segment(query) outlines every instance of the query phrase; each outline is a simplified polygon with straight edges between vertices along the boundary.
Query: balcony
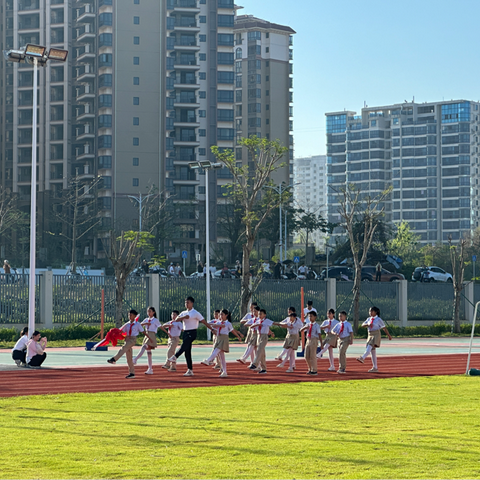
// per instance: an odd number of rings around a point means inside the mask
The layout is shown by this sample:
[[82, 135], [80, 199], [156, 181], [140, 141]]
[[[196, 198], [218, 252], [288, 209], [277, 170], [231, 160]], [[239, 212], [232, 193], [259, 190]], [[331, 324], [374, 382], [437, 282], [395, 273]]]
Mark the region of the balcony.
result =
[[95, 18], [96, 15], [93, 8], [90, 4], [86, 4], [85, 6], [77, 11], [78, 16], [76, 18], [77, 23], [86, 22], [84, 21], [92, 22]]
[[79, 63], [85, 62], [87, 60], [94, 60], [95, 58], [95, 53], [92, 48], [90, 44], [86, 44], [82, 53], [79, 53], [76, 60]]
[[93, 147], [90, 144], [86, 143], [83, 148], [78, 146], [75, 150], [75, 157], [76, 157], [75, 161], [79, 161], [89, 159], [93, 159], [95, 156]]
[[94, 39], [95, 37], [95, 33], [93, 28], [91, 24], [87, 23], [88, 24], [85, 24], [83, 28], [76, 28], [77, 36], [76, 40], [79, 44], [88, 39]]
[[197, 21], [184, 21], [178, 20], [180, 21], [175, 21], [174, 25], [174, 31], [195, 32], [199, 32], [200, 28], [196, 22]]
[[89, 124], [85, 124], [83, 128], [77, 128], [76, 131], [76, 140], [79, 141], [89, 139], [93, 139], [95, 136], [93, 127]]
[[200, 142], [197, 140], [196, 135], [186, 135], [179, 138], [180, 139], [174, 138], [174, 145], [180, 147], [192, 147], [199, 146]]
[[179, 79], [178, 84], [176, 80], [174, 84], [173, 83], [173, 88], [178, 89], [188, 89], [195, 90], [200, 88], [200, 85], [197, 83], [187, 82], [189, 83], [182, 83], [182, 81], [183, 80]]
[[170, 0], [167, 7], [169, 11], [170, 10], [179, 11], [177, 12], [195, 13], [200, 12], [200, 8], [197, 4], [197, 0]]
[[84, 82], [89, 79], [94, 79], [95, 77], [94, 67], [88, 63], [84, 65], [83, 71], [79, 68], [78, 67], [77, 72], [81, 72], [82, 73], [77, 73], [77, 76], [75, 80], [78, 82]]
[[200, 65], [198, 64], [196, 60], [180, 61], [182, 60], [175, 60], [174, 63], [174, 69], [177, 70], [186, 70], [193, 71], [198, 70], [200, 69]]
[[187, 127], [196, 128], [200, 126], [200, 124], [196, 118], [192, 119], [179, 119], [174, 121], [174, 127]]
[[83, 88], [77, 88], [76, 91], [77, 94], [76, 99], [79, 102], [85, 101], [89, 99], [93, 99], [95, 98], [95, 94], [92, 89], [91, 89], [89, 84], [88, 84]]

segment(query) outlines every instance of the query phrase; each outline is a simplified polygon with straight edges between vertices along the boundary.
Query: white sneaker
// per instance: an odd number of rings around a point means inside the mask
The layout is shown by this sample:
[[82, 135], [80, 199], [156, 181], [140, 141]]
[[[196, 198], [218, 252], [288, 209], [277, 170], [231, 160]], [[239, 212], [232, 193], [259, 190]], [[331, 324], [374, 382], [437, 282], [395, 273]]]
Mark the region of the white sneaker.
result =
[[132, 361], [133, 365], [136, 365], [137, 363], [137, 357], [134, 357]]
[[283, 368], [285, 365], [282, 363], [281, 363], [277, 365], [277, 368]]
[[200, 362], [200, 363], [207, 366], [210, 366], [210, 362], [206, 359], [205, 359]]
[[246, 364], [246, 361], [242, 358], [240, 358], [236, 360], [238, 362], [244, 364]]
[[176, 363], [177, 359], [174, 354], [173, 356], [168, 359], [169, 362]]
[[294, 370], [291, 368], [290, 368], [286, 370], [286, 373], [294, 373]]
[[316, 355], [317, 360], [318, 359], [324, 358], [323, 357], [323, 355], [319, 353]]
[[228, 377], [227, 373], [226, 372], [222, 372], [220, 375], [220, 378], [224, 378]]
[[146, 369], [148, 370], [144, 372], [146, 373], [144, 374], [153, 375], [153, 370], [149, 368], [150, 369]]
[[278, 357], [275, 357], [275, 360], [281, 361], [284, 359], [280, 356], [276, 356]]
[[336, 368], [333, 366], [332, 366], [328, 368], [328, 371], [336, 371]]
[[188, 369], [184, 375], [182, 376], [188, 376], [186, 377], [194, 376], [194, 374], [192, 370]]
[[170, 367], [170, 365], [165, 364], [160, 368], [169, 369]]
[[357, 360], [357, 361], [363, 364], [364, 364], [364, 359], [363, 357], [359, 357], [355, 359]]

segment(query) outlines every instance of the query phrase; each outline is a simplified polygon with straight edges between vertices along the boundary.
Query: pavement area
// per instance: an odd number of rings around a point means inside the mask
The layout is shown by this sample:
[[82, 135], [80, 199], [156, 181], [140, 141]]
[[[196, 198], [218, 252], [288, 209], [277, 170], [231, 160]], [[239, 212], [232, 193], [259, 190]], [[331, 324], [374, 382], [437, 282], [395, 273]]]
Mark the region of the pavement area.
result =
[[[435, 355], [460, 354], [467, 354], [471, 337], [456, 337], [452, 338], [395, 338], [391, 341], [382, 337], [382, 343], [378, 353], [379, 357], [386, 356]], [[105, 367], [107, 359], [111, 358], [120, 348], [108, 346], [108, 351], [86, 351], [83, 347], [65, 348], [47, 348], [47, 358], [42, 368], [99, 367]], [[0, 371], [14, 370], [18, 369], [11, 358], [11, 349], [6, 350], [0, 350]], [[212, 345], [194, 345], [192, 355], [194, 363], [198, 363], [210, 355]], [[245, 349], [245, 344], [230, 344], [230, 351], [226, 356], [227, 362], [233, 362], [242, 355]], [[282, 350], [283, 341], [271, 341], [267, 347], [267, 360], [273, 360]], [[365, 346], [365, 340], [355, 340], [353, 345], [348, 348], [348, 357], [356, 357], [363, 353]], [[159, 364], [165, 361], [167, 346], [159, 346], [153, 353], [153, 364]], [[472, 353], [480, 353], [480, 338], [474, 338]], [[147, 365], [146, 353], [139, 361], [138, 365]], [[179, 365], [185, 364], [184, 355], [177, 360]], [[124, 357], [119, 360], [118, 366], [127, 362]], [[134, 348], [134, 352], [138, 352], [140, 346]], [[334, 349], [336, 357], [339, 350]]]

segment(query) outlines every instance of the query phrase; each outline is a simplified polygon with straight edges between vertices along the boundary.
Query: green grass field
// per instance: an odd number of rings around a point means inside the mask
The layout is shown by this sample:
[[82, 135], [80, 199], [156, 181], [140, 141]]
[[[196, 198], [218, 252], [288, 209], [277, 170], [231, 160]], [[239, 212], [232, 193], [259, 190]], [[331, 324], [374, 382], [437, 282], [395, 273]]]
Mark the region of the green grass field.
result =
[[2, 443], [0, 478], [261, 478], [480, 478], [480, 422], [478, 405], [479, 377], [448, 376], [440, 377], [387, 379], [264, 386], [248, 386], [70, 395], [23, 397], [0, 399], [0, 432]]

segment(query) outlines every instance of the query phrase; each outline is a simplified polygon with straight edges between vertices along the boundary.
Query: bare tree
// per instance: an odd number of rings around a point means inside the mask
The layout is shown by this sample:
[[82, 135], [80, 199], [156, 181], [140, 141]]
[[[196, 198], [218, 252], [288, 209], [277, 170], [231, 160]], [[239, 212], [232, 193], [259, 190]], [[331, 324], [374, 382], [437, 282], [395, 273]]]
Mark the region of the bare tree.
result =
[[291, 194], [287, 191], [279, 195], [271, 188], [264, 188], [275, 184], [269, 179], [272, 173], [285, 165], [280, 162], [284, 154], [288, 152], [288, 148], [282, 146], [279, 141], [271, 141], [253, 136], [247, 139], [241, 139], [238, 144], [247, 148], [250, 160], [250, 165], [237, 166], [237, 162], [234, 153], [230, 150], [224, 151], [213, 145], [212, 150], [217, 160], [225, 164], [234, 177], [234, 184], [233, 189], [243, 210], [243, 223], [244, 227], [242, 248], [243, 252], [241, 313], [242, 317], [247, 311], [252, 294], [250, 284], [250, 258], [259, 229], [272, 210], [287, 199]]
[[101, 220], [95, 213], [96, 212], [97, 190], [102, 184], [102, 177], [95, 178], [91, 183], [87, 183], [79, 176], [75, 176], [70, 180], [69, 189], [63, 192], [61, 201], [57, 204], [54, 214], [64, 227], [57, 235], [64, 238], [69, 243], [70, 257], [70, 268], [72, 273], [75, 274], [77, 265], [77, 246], [79, 241], [89, 234], [100, 224]]
[[[340, 204], [339, 213], [343, 221], [341, 225], [347, 232], [350, 243], [354, 266], [354, 279], [353, 294], [354, 316], [354, 331], [357, 332], [359, 324], [359, 309], [361, 278], [361, 272], [362, 268], [365, 264], [378, 224], [378, 220], [384, 215], [384, 207], [383, 203], [391, 192], [391, 188], [382, 192], [377, 196], [373, 198], [367, 195], [362, 197], [361, 191], [350, 183], [346, 188], [340, 191], [338, 200]], [[355, 224], [360, 221], [362, 222], [364, 227], [362, 232], [355, 231]]]
[[144, 251], [153, 249], [150, 242], [153, 237], [150, 233], [144, 232], [136, 232], [132, 231], [122, 232], [120, 236], [116, 236], [115, 232], [111, 231], [107, 242], [104, 242], [105, 249], [114, 269], [116, 281], [115, 298], [115, 322], [117, 327], [121, 326], [122, 322], [123, 301], [128, 277], [137, 265]]
[[458, 247], [452, 243], [452, 237], [449, 235], [448, 242], [450, 249], [450, 256], [452, 268], [452, 272], [454, 292], [453, 315], [454, 333], [460, 333], [460, 311], [461, 293], [464, 287], [464, 276], [465, 262], [467, 255], [467, 240], [462, 238], [459, 241]]

